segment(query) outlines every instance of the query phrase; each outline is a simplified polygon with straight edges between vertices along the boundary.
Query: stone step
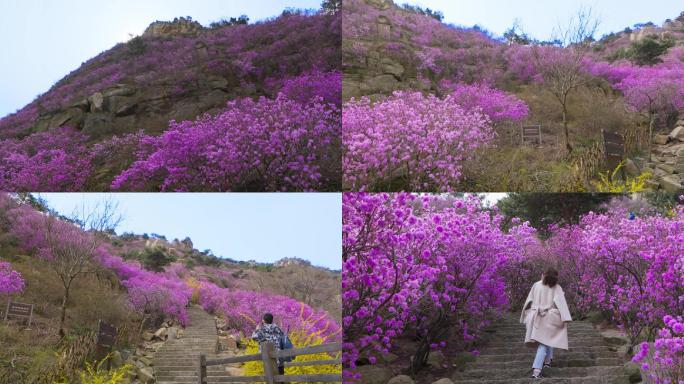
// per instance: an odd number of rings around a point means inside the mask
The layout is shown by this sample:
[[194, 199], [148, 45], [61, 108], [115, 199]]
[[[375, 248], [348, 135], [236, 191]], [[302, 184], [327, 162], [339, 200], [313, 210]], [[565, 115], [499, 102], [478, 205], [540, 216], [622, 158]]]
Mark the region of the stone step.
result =
[[[623, 366], [618, 358], [611, 358], [585, 359], [554, 359], [552, 365], [554, 367], [560, 368], [569, 367], [581, 367], [604, 366]], [[481, 361], [477, 361], [469, 365], [467, 369], [496, 369], [519, 368], [531, 367], [534, 359], [532, 355], [528, 357], [530, 358], [511, 361], [487, 362]]]
[[[585, 377], [590, 376], [617, 376], [626, 374], [622, 366], [611, 366], [605, 367], [595, 366], [593, 367], [568, 367], [562, 368], [554, 367], [548, 368], [543, 371], [545, 377], [552, 378]], [[455, 374], [453, 378], [468, 379], [507, 379], [519, 377], [523, 378], [531, 374], [532, 367], [524, 367], [522, 368], [490, 369], [478, 369], [468, 370]]]
[[[607, 345], [603, 338], [599, 337], [593, 337], [595, 338], [573, 339], [569, 339], [569, 349], [576, 347], [583, 347], [600, 346]], [[485, 344], [486, 347], [526, 347], [524, 343], [524, 339], [520, 338], [522, 339], [514, 340], [509, 339], [501, 341], [498, 340], [494, 341], [490, 341]]]
[[[523, 325], [523, 327], [513, 327], [505, 329], [498, 328], [496, 329], [489, 329], [484, 331], [485, 334], [518, 334], [522, 333], [523, 335], [526, 331], [526, 329]], [[593, 328], [568, 328], [567, 330], [569, 335], [576, 334], [584, 334], [588, 333], [597, 332], [597, 330]]]
[[[615, 357], [615, 353], [611, 351], [593, 352], [588, 353], [586, 352], [577, 352], [556, 350], [554, 353], [555, 356], [554, 361], [558, 361], [572, 359], [584, 359], [607, 358]], [[536, 351], [531, 350], [527, 353], [503, 354], [487, 354], [481, 353], [476, 362], [486, 362], [493, 361], [491, 362], [506, 361], [515, 361], [524, 358], [528, 358], [535, 355]]]
[[[630, 382], [627, 376], [621, 375], [613, 375], [609, 376], [593, 376], [583, 377], [561, 378], [550, 378], [548, 377], [542, 380], [537, 380], [529, 378], [513, 378], [493, 380], [485, 379], [458, 380], [454, 381], [457, 384], [525, 384], [532, 383], [555, 384], [629, 384]], [[531, 372], [530, 375], [526, 375], [525, 377], [531, 376]]]
[[[488, 347], [480, 353], [483, 355], [486, 354], [516, 354], [527, 353], [532, 354], [537, 353], [535, 349], [527, 347], [523, 347], [523, 343], [519, 341], [519, 343], [513, 346], [503, 347]], [[608, 346], [604, 345], [596, 346], [571, 346], [568, 352], [601, 352], [605, 351], [607, 352], [611, 352]], [[558, 352], [564, 352], [559, 350]]]

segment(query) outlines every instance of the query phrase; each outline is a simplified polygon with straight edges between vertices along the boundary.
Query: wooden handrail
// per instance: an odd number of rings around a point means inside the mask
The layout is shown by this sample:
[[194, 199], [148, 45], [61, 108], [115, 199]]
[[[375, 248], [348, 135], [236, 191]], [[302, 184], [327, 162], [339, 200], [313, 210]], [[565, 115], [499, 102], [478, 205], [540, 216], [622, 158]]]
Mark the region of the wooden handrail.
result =
[[[276, 351], [273, 344], [269, 342], [260, 343], [261, 353], [257, 354], [210, 360], [206, 360], [206, 355], [202, 354], [199, 356], [198, 373], [198, 384], [206, 384], [207, 372], [207, 367], [219, 365], [262, 360], [264, 367], [264, 376], [243, 376], [221, 377], [220, 382], [263, 382], [269, 384], [284, 382], [342, 382], [342, 374], [319, 374], [297, 375], [278, 375], [277, 358], [292, 357], [321, 353], [341, 352], [341, 343], [330, 343], [310, 347], [296, 348], [280, 351]], [[300, 366], [331, 365], [341, 364], [340, 359], [321, 360], [296, 362], [287, 362], [283, 365], [287, 367]]]

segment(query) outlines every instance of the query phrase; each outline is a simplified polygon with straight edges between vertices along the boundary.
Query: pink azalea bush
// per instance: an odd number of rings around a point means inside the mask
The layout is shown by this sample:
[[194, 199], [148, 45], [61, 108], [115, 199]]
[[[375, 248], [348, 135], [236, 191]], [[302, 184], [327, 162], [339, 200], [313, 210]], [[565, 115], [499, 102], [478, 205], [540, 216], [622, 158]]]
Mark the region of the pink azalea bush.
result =
[[375, 363], [375, 354], [389, 352], [397, 338], [409, 329], [417, 329], [418, 349], [414, 361], [419, 366], [425, 363], [430, 350], [446, 347], [446, 340], [460, 340], [460, 348], [467, 348], [481, 329], [508, 306], [503, 270], [509, 262], [523, 257], [525, 250], [536, 243], [533, 230], [526, 224], [519, 223], [506, 233], [501, 230], [501, 216], [483, 209], [478, 200], [473, 198], [464, 200], [438, 196], [422, 196], [407, 194], [376, 194], [350, 193], [343, 196], [343, 281], [342, 285], [345, 365], [353, 368], [361, 357], [367, 357], [371, 363]]
[[0, 261], [0, 295], [8, 295], [22, 292], [25, 286], [25, 281], [20, 273], [12, 269], [10, 262]]
[[186, 308], [192, 295], [192, 289], [181, 279], [170, 277], [162, 273], [157, 273], [146, 270], [138, 263], [125, 261], [118, 256], [112, 255], [105, 249], [100, 249], [99, 262], [105, 267], [111, 270], [119, 277], [123, 286], [127, 288], [130, 306], [141, 313], [150, 315], [154, 319], [168, 317], [176, 319], [185, 325], [188, 320]]
[[10, 139], [0, 140], [0, 191], [83, 191], [91, 172], [90, 155], [86, 146], [87, 138], [81, 133], [70, 128], [63, 128], [51, 131], [37, 133], [22, 139]]
[[342, 331], [338, 323], [324, 311], [314, 309], [305, 304], [291, 298], [279, 295], [272, 295], [258, 292], [221, 288], [212, 283], [203, 281], [199, 289], [200, 303], [204, 309], [212, 313], [223, 315], [229, 327], [245, 334], [250, 334], [260, 322], [264, 313], [271, 313], [280, 327], [287, 332], [303, 331], [307, 335], [317, 335], [325, 342], [340, 341]]
[[401, 179], [403, 187], [410, 190], [451, 190], [458, 184], [461, 176], [462, 163], [478, 148], [489, 144], [495, 136], [490, 119], [478, 109], [469, 111], [458, 105], [458, 95], [449, 95], [443, 99], [431, 95], [425, 96], [418, 92], [397, 92], [380, 102], [372, 102], [366, 97], [346, 103], [342, 114], [344, 154], [343, 159], [344, 183], [353, 190], [373, 190], [384, 189], [397, 179]]
[[497, 89], [483, 83], [474, 84], [454, 83], [446, 79], [439, 83], [444, 93], [450, 93], [456, 103], [468, 111], [480, 111], [489, 117], [493, 123], [499, 123], [505, 121], [519, 121], [525, 119], [529, 114], [529, 108], [525, 102], [514, 95]]
[[641, 363], [641, 369], [652, 382], [656, 384], [662, 384], [679, 383], [684, 382], [684, 317], [680, 316], [675, 317], [667, 314], [663, 319], [665, 327], [658, 331], [658, 334], [652, 346], [647, 342], [640, 344], [638, 353], [633, 357], [632, 362]]
[[231, 101], [223, 112], [216, 116], [204, 116], [196, 121], [171, 122], [170, 129], [160, 136], [147, 136], [142, 138], [142, 146], [151, 150], [138, 153], [137, 162], [113, 180], [112, 189], [123, 190], [200, 191], [268, 190], [272, 191], [313, 190], [335, 183], [334, 179], [339, 173], [335, 164], [339, 152], [336, 148], [340, 136], [339, 112], [330, 104], [324, 104], [320, 98], [309, 104], [302, 104], [287, 98], [282, 94], [274, 100], [263, 98], [256, 100], [248, 98]]
[[[567, 290], [577, 292], [576, 302], [581, 308], [605, 310], [635, 343], [643, 332], [651, 332], [667, 312], [684, 313], [684, 263], [681, 257], [684, 252], [684, 217], [680, 214], [673, 218], [657, 216], [639, 217], [633, 220], [622, 211], [604, 214], [591, 213], [583, 217], [578, 225], [558, 229], [556, 235], [575, 245], [573, 250], [562, 253], [575, 260], [574, 269], [569, 264], [566, 271], [577, 278]], [[550, 242], [555, 247], [564, 242]], [[555, 249], [551, 248], [550, 252], [554, 253]]]

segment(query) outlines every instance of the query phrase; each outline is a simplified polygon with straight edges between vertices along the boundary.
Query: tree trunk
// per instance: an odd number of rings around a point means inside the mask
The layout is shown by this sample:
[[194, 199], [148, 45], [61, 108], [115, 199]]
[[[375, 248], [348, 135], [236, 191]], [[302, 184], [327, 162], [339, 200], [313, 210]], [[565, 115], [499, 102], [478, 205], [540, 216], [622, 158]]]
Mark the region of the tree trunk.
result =
[[655, 114], [650, 114], [649, 122], [649, 126], [648, 145], [648, 160], [651, 161], [652, 159], [652, 153], [653, 131], [655, 120]]
[[570, 143], [569, 135], [569, 131], [567, 117], [567, 109], [565, 105], [563, 105], [562, 118], [563, 125], [564, 129], [565, 141], [566, 149], [568, 150], [568, 154], [572, 153], [573, 149], [572, 145]]
[[64, 327], [65, 320], [66, 314], [66, 309], [68, 302], [70, 291], [70, 283], [65, 285], [65, 290], [61, 307], [61, 312], [59, 330], [59, 335], [61, 339], [65, 336]]

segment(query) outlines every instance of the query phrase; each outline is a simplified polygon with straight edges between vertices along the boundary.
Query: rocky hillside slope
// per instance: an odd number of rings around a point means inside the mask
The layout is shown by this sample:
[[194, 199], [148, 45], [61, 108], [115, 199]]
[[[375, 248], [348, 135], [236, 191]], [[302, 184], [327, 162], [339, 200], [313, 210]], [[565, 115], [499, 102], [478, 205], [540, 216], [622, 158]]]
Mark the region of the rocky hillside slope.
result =
[[337, 69], [339, 65], [339, 17], [325, 14], [288, 13], [276, 18], [251, 25], [231, 25], [206, 28], [190, 19], [181, 18], [173, 21], [152, 23], [142, 36], [136, 37], [126, 43], [121, 43], [93, 58], [55, 84], [52, 88], [16, 113], [0, 120], [0, 138], [22, 137], [32, 133], [68, 126], [79, 129], [95, 140], [110, 135], [142, 130], [153, 133], [165, 130], [170, 120], [191, 120], [204, 113], [209, 113], [225, 105], [226, 101], [241, 96], [272, 95], [284, 78], [302, 73], [315, 67], [323, 71]]

